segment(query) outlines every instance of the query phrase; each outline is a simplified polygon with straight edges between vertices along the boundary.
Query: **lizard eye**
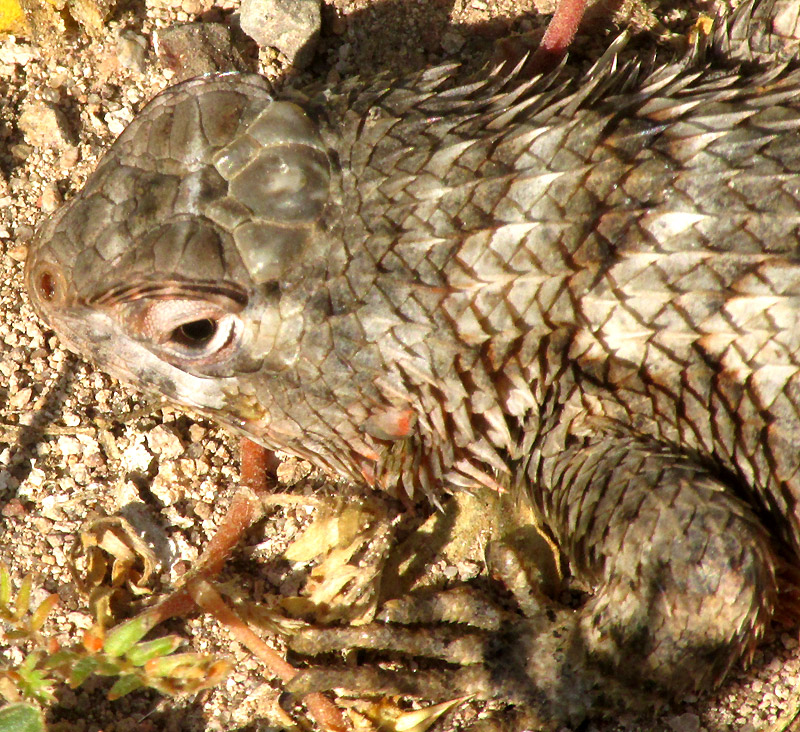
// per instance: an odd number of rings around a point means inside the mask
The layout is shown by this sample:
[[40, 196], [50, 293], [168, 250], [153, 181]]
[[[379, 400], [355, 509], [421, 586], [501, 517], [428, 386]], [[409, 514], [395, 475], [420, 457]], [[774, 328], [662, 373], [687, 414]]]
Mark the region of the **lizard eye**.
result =
[[154, 299], [145, 298], [131, 303], [122, 304], [116, 316], [123, 327], [133, 338], [150, 344], [150, 348], [158, 355], [179, 368], [204, 370], [210, 367], [216, 368], [229, 359], [236, 353], [240, 344], [244, 328], [238, 312], [241, 308], [239, 304], [187, 298], [160, 298]]

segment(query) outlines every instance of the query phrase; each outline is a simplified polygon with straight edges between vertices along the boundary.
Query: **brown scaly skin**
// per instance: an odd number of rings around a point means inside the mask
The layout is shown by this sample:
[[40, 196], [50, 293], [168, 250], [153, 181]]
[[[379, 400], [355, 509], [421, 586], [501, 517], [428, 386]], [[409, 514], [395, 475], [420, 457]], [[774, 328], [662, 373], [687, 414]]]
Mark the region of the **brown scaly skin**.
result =
[[[607, 694], [606, 676], [669, 694], [713, 685], [758, 642], [773, 612], [776, 590], [773, 538], [800, 552], [800, 172], [800, 72], [776, 65], [749, 72], [716, 72], [699, 58], [646, 73], [632, 66], [615, 67], [613, 46], [585, 80], [571, 80], [566, 72], [533, 81], [495, 76], [461, 87], [448, 66], [407, 77], [352, 80], [332, 89], [310, 88], [276, 102], [257, 76], [226, 75], [189, 81], [159, 95], [122, 134], [80, 194], [42, 225], [30, 249], [27, 271], [32, 302], [68, 345], [113, 373], [216, 417], [266, 446], [289, 450], [347, 478], [410, 494], [502, 485], [524, 490], [576, 575], [594, 587], [593, 599], [559, 626], [567, 650], [553, 656], [548, 632], [533, 629], [517, 648], [531, 677], [515, 700], [543, 703], [552, 716], [577, 718]], [[750, 2], [717, 35], [718, 50], [749, 34]]]

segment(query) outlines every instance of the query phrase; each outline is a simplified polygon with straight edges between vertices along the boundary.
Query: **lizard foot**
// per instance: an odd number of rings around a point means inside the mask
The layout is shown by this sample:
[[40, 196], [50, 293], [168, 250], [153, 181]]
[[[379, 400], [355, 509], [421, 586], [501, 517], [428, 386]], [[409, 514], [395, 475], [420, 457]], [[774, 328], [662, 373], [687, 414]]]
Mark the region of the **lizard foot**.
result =
[[581, 721], [592, 704], [583, 680], [572, 673], [568, 657], [570, 629], [574, 624], [574, 611], [557, 606], [542, 593], [536, 580], [529, 582], [515, 551], [503, 542], [492, 542], [487, 549], [487, 562], [492, 575], [501, 579], [517, 601], [518, 611], [505, 609], [475, 586], [462, 586], [443, 591], [418, 593], [384, 603], [373, 624], [329, 628], [307, 627], [289, 639], [292, 650], [308, 657], [357, 649], [390, 654], [401, 663], [342, 667], [320, 666], [304, 670], [287, 687], [298, 695], [320, 690], [343, 689], [350, 693], [404, 695], [440, 702], [466, 695], [483, 700], [499, 700], [529, 710], [543, 710], [535, 721], [540, 725], [551, 719]]

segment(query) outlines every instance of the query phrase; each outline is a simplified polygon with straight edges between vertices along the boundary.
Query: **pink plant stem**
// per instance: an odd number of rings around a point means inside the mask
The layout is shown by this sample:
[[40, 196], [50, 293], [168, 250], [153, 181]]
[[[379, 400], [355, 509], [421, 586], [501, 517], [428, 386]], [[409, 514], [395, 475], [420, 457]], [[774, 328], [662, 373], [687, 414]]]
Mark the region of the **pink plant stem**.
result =
[[530, 66], [533, 73], [544, 73], [555, 67], [565, 54], [579, 28], [586, 9], [586, 0], [559, 0], [554, 14], [547, 28], [538, 48], [531, 59]]
[[[241, 443], [241, 488], [234, 496], [226, 514], [198, 561], [198, 568], [184, 585], [155, 606], [142, 613], [152, 616], [154, 625], [172, 617], [187, 614], [199, 608], [213, 614], [223, 625], [276, 675], [285, 682], [297, 675], [297, 670], [259, 638], [226, 604], [209, 582], [219, 573], [233, 550], [240, 542], [244, 534], [263, 514], [263, 505], [260, 499], [269, 493], [268, 475], [278, 463], [274, 454], [244, 437]], [[302, 697], [307, 707], [322, 729], [332, 732], [346, 732], [348, 727], [339, 709], [323, 694], [313, 693]]]
[[[209, 582], [197, 576], [187, 584], [187, 588], [194, 602], [202, 609], [212, 614], [240, 642], [268, 667], [270, 672], [285, 682], [289, 681], [299, 672], [271, 648], [255, 633], [246, 624], [224, 601], [220, 595]], [[320, 693], [311, 693], [302, 697], [309, 711], [322, 729], [332, 732], [347, 732], [348, 727], [339, 709], [326, 697]]]

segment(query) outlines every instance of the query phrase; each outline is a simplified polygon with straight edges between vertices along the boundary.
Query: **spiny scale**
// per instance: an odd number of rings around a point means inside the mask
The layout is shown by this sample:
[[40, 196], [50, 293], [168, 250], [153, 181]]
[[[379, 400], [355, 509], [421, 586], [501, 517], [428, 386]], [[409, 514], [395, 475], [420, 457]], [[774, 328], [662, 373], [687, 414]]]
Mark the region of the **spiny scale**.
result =
[[[350, 479], [408, 493], [514, 484], [524, 490], [577, 575], [595, 587], [593, 599], [566, 623], [568, 653], [553, 658], [532, 640], [525, 699], [545, 704], [554, 716], [575, 717], [605, 696], [605, 676], [671, 693], [715, 683], [760, 639], [776, 599], [774, 539], [800, 551], [800, 259], [800, 73], [776, 61], [754, 72], [716, 71], [697, 53], [693, 59], [646, 72], [637, 64], [618, 65], [614, 44], [587, 77], [576, 82], [563, 70], [535, 81], [497, 75], [463, 86], [448, 65], [407, 77], [348, 80], [334, 89], [308, 88], [276, 102], [258, 77], [231, 75], [194, 80], [165, 91], [123, 132], [82, 192], [42, 226], [30, 250], [28, 273], [32, 301], [67, 342], [113, 372], [218, 418], [270, 447], [286, 449]], [[765, 6], [749, 1], [717, 35], [717, 49], [728, 48]]]

